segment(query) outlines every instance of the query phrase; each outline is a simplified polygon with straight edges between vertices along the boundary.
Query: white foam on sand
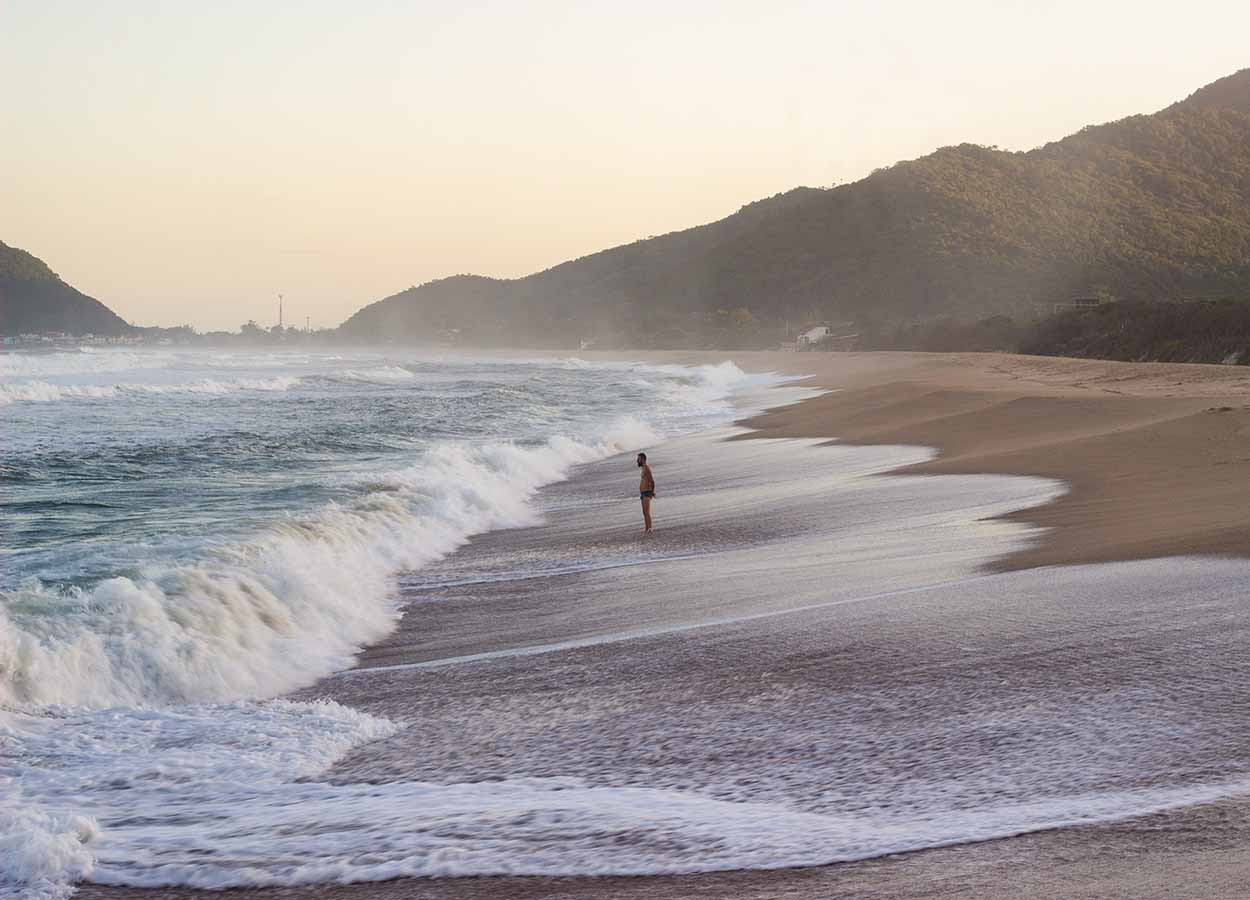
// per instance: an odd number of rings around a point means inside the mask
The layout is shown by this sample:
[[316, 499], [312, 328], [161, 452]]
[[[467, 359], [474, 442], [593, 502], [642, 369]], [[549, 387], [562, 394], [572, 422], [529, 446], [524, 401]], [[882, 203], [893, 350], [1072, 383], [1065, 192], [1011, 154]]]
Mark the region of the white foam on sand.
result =
[[[0, 843], [0, 872], [28, 896], [63, 897], [72, 880], [141, 887], [230, 888], [369, 881], [405, 876], [531, 875], [651, 875], [818, 865], [1083, 823], [1112, 821], [1245, 792], [1247, 781], [1152, 790], [1092, 793], [961, 809], [942, 804], [939, 790], [918, 814], [870, 810], [814, 813], [777, 803], [729, 802], [682, 790], [591, 786], [573, 778], [520, 779], [464, 784], [335, 784], [310, 780], [354, 745], [392, 735], [397, 726], [335, 705], [274, 702], [160, 711], [129, 710], [76, 714], [39, 736], [37, 723], [29, 724], [23, 760], [28, 788], [43, 800], [37, 806], [2, 803], [0, 816], [21, 816], [22, 835]], [[64, 764], [76, 758], [91, 761], [87, 770]], [[75, 806], [79, 814], [48, 811]]]
[[[432, 877], [503, 875], [672, 875], [740, 869], [771, 869], [828, 864], [1072, 825], [1114, 821], [1222, 798], [1248, 789], [1245, 782], [1152, 792], [1090, 795], [957, 812], [941, 809], [922, 819], [884, 820], [870, 816], [813, 814], [775, 804], [729, 803], [685, 792], [639, 788], [596, 788], [555, 778], [454, 785], [408, 783], [381, 785], [292, 784], [272, 793], [261, 787], [245, 796], [249, 831], [241, 834], [233, 817], [184, 832], [175, 850], [161, 821], [131, 831], [135, 844], [114, 849], [102, 843], [91, 879], [99, 883], [150, 887], [183, 886], [214, 888], [376, 881], [403, 876]], [[197, 814], [238, 812], [215, 797], [210, 807], [196, 806]]]

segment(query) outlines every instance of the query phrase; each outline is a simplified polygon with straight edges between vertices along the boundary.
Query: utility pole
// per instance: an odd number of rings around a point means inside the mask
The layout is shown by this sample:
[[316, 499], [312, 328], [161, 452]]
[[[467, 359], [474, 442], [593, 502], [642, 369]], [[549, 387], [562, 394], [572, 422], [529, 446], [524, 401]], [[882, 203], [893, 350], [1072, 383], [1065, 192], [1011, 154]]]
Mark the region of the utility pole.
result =
[[279, 306], [279, 320], [278, 324], [280, 333], [283, 329], [283, 303], [284, 295], [280, 293], [278, 294]]

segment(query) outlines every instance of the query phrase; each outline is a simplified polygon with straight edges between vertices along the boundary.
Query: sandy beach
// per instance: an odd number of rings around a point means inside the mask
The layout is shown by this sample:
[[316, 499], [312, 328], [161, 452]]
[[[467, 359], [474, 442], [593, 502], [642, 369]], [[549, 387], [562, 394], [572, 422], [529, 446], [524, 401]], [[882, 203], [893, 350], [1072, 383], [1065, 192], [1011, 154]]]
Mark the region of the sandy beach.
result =
[[[1120, 364], [993, 355], [734, 354], [742, 369], [784, 371], [827, 393], [747, 418], [740, 428], [657, 446], [657, 536], [641, 545], [628, 458], [599, 461], [540, 493], [544, 524], [490, 533], [400, 583], [408, 607], [396, 633], [363, 654], [358, 667], [295, 694], [296, 699], [326, 698], [407, 723], [397, 735], [353, 751], [323, 777], [334, 784], [483, 783], [508, 779], [577, 778], [580, 790], [689, 792], [745, 809], [746, 819], [651, 836], [587, 819], [586, 838], [604, 859], [629, 858], [646, 840], [688, 845], [691, 856], [724, 852], [727, 871], [635, 877], [421, 878], [233, 892], [247, 898], [991, 898], [1245, 898], [1250, 881], [1249, 719], [1246, 715], [1250, 533], [1250, 369], [1225, 367]], [[81, 885], [80, 897], [203, 897], [190, 889], [135, 890]], [[774, 829], [768, 818], [780, 805], [819, 816], [829, 832], [805, 836], [802, 822]], [[740, 872], [730, 862], [757, 852], [770, 861]], [[714, 357], [668, 353], [651, 359], [699, 363]], [[568, 814], [583, 814], [573, 790]]]
[[1064, 481], [1070, 492], [1054, 503], [1016, 516], [1051, 530], [1041, 543], [994, 563], [1002, 569], [1192, 554], [1250, 554], [1250, 371], [1243, 367], [1125, 363], [987, 354], [767, 354], [759, 362], [781, 371], [810, 374], [815, 382], [838, 392], [746, 421], [759, 437], [827, 437], [850, 443], [919, 444], [939, 449], [939, 459], [901, 471], [926, 474], [987, 473], [1039, 475]]

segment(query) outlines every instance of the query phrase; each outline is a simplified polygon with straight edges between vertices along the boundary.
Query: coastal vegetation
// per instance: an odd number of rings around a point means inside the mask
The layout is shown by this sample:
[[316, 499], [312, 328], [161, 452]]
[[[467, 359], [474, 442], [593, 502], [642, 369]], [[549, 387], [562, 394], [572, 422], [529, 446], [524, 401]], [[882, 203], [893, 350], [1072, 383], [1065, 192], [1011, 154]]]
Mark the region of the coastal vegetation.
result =
[[40, 259], [25, 251], [0, 242], [0, 335], [12, 336], [30, 333], [64, 332], [74, 334], [123, 335], [135, 331], [132, 327], [101, 302], [68, 285]]
[[1250, 300], [1200, 300], [1189, 302], [1125, 302], [1105, 305], [1089, 310], [1071, 310], [1046, 319], [1024, 332], [1015, 349], [1028, 354], [1137, 361], [1217, 363], [1250, 365]]
[[1036, 317], [1015, 318], [1001, 315], [972, 320], [948, 318], [884, 328], [869, 319], [859, 323], [854, 342], [825, 341], [810, 349], [901, 350], [931, 352], [1000, 352], [1141, 362], [1178, 362], [1250, 365], [1250, 296], [1244, 299], [1108, 302], [1089, 308], [1070, 308]]

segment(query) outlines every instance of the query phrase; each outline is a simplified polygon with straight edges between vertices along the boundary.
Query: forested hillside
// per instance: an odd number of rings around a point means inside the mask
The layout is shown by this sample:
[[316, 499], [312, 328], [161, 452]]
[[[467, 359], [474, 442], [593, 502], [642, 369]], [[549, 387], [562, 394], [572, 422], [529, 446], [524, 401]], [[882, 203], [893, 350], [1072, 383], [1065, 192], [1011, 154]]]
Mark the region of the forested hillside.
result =
[[1022, 336], [1015, 349], [1028, 354], [1138, 361], [1213, 363], [1250, 365], [1250, 302], [1200, 300], [1183, 303], [1127, 301], [1104, 305], [1092, 310], [1070, 311], [1033, 325]]
[[90, 333], [101, 335], [116, 335], [131, 332], [132, 328], [102, 303], [66, 284], [41, 260], [27, 252], [0, 242], [0, 334], [9, 335], [58, 331], [78, 335]]
[[345, 336], [364, 339], [428, 339], [457, 328], [468, 341], [566, 346], [590, 337], [610, 346], [745, 346], [773, 342], [784, 323], [820, 319], [894, 321], [1020, 313], [1080, 293], [1146, 300], [1250, 295], [1250, 70], [1243, 70], [1158, 113], [1093, 127], [1029, 152], [1009, 152], [969, 144], [941, 149], [928, 156], [880, 170], [859, 182], [825, 190], [801, 188], [749, 205], [722, 221], [600, 252], [512, 282], [464, 276], [415, 287], [364, 308], [341, 326]]

